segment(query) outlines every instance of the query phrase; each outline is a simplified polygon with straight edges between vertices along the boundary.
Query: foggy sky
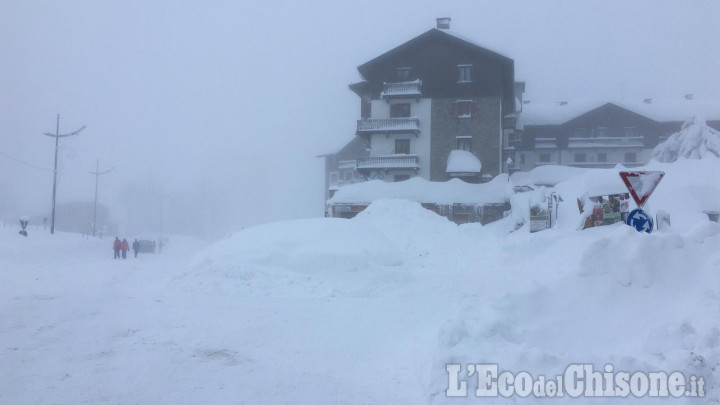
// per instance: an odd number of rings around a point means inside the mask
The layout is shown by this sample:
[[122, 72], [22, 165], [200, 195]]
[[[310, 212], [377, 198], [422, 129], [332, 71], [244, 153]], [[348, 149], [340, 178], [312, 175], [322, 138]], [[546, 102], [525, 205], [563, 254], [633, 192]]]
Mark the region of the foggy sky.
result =
[[67, 133], [87, 124], [81, 135], [61, 140], [58, 202], [93, 201], [95, 160], [100, 159], [101, 169], [116, 168], [100, 180], [100, 198], [126, 232], [146, 232], [157, 227], [161, 188], [164, 195], [163, 222], [184, 223], [205, 236], [273, 220], [322, 215], [323, 165], [316, 155], [334, 151], [353, 138], [360, 101], [346, 86], [360, 79], [355, 67], [435, 26], [435, 17], [452, 17], [452, 31], [515, 60], [516, 78], [527, 82], [526, 99], [552, 101], [591, 97], [612, 99], [679, 98], [690, 92], [697, 98], [720, 98], [720, 52], [719, 33], [720, 2], [712, 1], [416, 1], [255, 1], [66, 1], [5, 2], [0, 8], [0, 152], [47, 170], [42, 170], [0, 156], [0, 218], [49, 213], [52, 185], [53, 140], [41, 134], [55, 131], [56, 114], [61, 114], [60, 133]]

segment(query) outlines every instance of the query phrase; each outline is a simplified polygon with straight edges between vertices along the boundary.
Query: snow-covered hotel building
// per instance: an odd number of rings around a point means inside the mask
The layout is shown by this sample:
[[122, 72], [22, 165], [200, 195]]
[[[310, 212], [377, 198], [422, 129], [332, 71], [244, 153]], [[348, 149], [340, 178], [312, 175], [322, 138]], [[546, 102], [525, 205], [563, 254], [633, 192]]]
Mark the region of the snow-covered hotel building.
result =
[[[444, 181], [454, 177], [475, 183], [503, 172], [506, 158], [502, 147], [515, 128], [514, 116], [516, 104], [513, 60], [448, 32], [449, 19], [438, 19], [438, 28], [429, 31], [359, 66], [358, 71], [365, 80], [349, 86], [360, 98], [360, 118], [357, 122], [355, 138], [338, 154], [326, 155], [326, 183], [329, 197], [338, 186], [360, 178], [399, 181], [418, 176], [431, 181]], [[366, 152], [354, 156], [343, 152], [357, 149], [358, 144], [362, 144]]]

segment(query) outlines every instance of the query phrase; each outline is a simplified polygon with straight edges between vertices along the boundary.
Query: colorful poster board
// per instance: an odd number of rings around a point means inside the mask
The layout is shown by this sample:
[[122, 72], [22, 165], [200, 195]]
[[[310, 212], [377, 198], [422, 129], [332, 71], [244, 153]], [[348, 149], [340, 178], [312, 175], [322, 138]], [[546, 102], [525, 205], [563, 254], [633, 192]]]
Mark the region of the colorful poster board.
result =
[[530, 206], [530, 232], [532, 233], [548, 229], [550, 226], [550, 212], [547, 206], [548, 205], [536, 204]]
[[589, 197], [584, 204], [592, 204], [592, 207], [585, 207], [582, 201], [578, 199], [578, 208], [581, 213], [588, 209], [592, 210], [590, 214], [587, 218], [582, 229], [586, 229], [592, 227], [610, 225], [620, 222], [625, 222], [629, 208], [630, 195], [627, 193], [623, 194], [617, 194]]

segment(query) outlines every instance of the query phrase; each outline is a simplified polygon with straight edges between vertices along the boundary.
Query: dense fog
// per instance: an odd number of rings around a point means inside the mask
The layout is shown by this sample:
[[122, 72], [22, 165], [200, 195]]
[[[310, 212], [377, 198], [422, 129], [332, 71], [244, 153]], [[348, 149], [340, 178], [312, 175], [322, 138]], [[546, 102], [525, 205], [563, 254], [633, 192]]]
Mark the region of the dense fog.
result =
[[333, 152], [353, 138], [360, 100], [346, 86], [360, 79], [355, 67], [435, 26], [435, 17], [451, 16], [453, 32], [515, 59], [516, 79], [527, 82], [526, 99], [555, 101], [588, 97], [613, 99], [678, 98], [690, 92], [698, 98], [716, 98], [720, 94], [718, 24], [720, 3], [713, 1], [674, 2], [640, 1], [484, 1], [244, 2], [230, 1], [206, 2], [144, 1], [108, 2], [70, 0], [63, 1], [10, 2], [0, 7], [0, 150], [0, 219], [10, 222], [25, 214], [39, 221], [50, 216], [54, 139], [42, 134], [55, 133], [58, 113], [60, 135], [87, 126], [79, 135], [61, 139], [58, 160], [58, 225], [77, 232], [92, 221], [96, 162], [102, 171], [114, 169], [99, 178], [99, 217], [106, 221], [106, 231], [134, 235], [154, 235], [158, 232], [189, 234], [211, 239], [248, 226], [275, 220], [323, 216], [323, 162], [317, 155]]

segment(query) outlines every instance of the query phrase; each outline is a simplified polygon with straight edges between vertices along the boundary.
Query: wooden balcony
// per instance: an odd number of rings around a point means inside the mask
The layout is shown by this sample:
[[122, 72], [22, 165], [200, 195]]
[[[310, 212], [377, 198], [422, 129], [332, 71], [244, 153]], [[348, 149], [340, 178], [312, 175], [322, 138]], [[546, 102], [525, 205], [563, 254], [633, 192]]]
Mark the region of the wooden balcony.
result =
[[370, 119], [357, 120], [357, 135], [366, 135], [378, 133], [383, 133], [387, 134], [392, 133], [419, 133], [419, 119], [415, 117], [409, 117], [405, 118]]
[[417, 170], [419, 167], [419, 160], [417, 155], [405, 154], [393, 154], [395, 155], [375, 156], [370, 156], [358, 157], [356, 161], [356, 167], [358, 171], [363, 170], [384, 169], [382, 170], [393, 169], [413, 169]]
[[413, 81], [390, 83], [384, 83], [383, 90], [380, 95], [382, 99], [399, 98], [418, 98], [422, 96], [422, 81], [418, 79]]
[[556, 149], [557, 147], [556, 137], [538, 137], [536, 138], [535, 139], [535, 148], [538, 149]]
[[644, 136], [639, 136], [635, 137], [569, 137], [568, 148], [621, 148], [625, 147], [642, 148], [644, 145]]

